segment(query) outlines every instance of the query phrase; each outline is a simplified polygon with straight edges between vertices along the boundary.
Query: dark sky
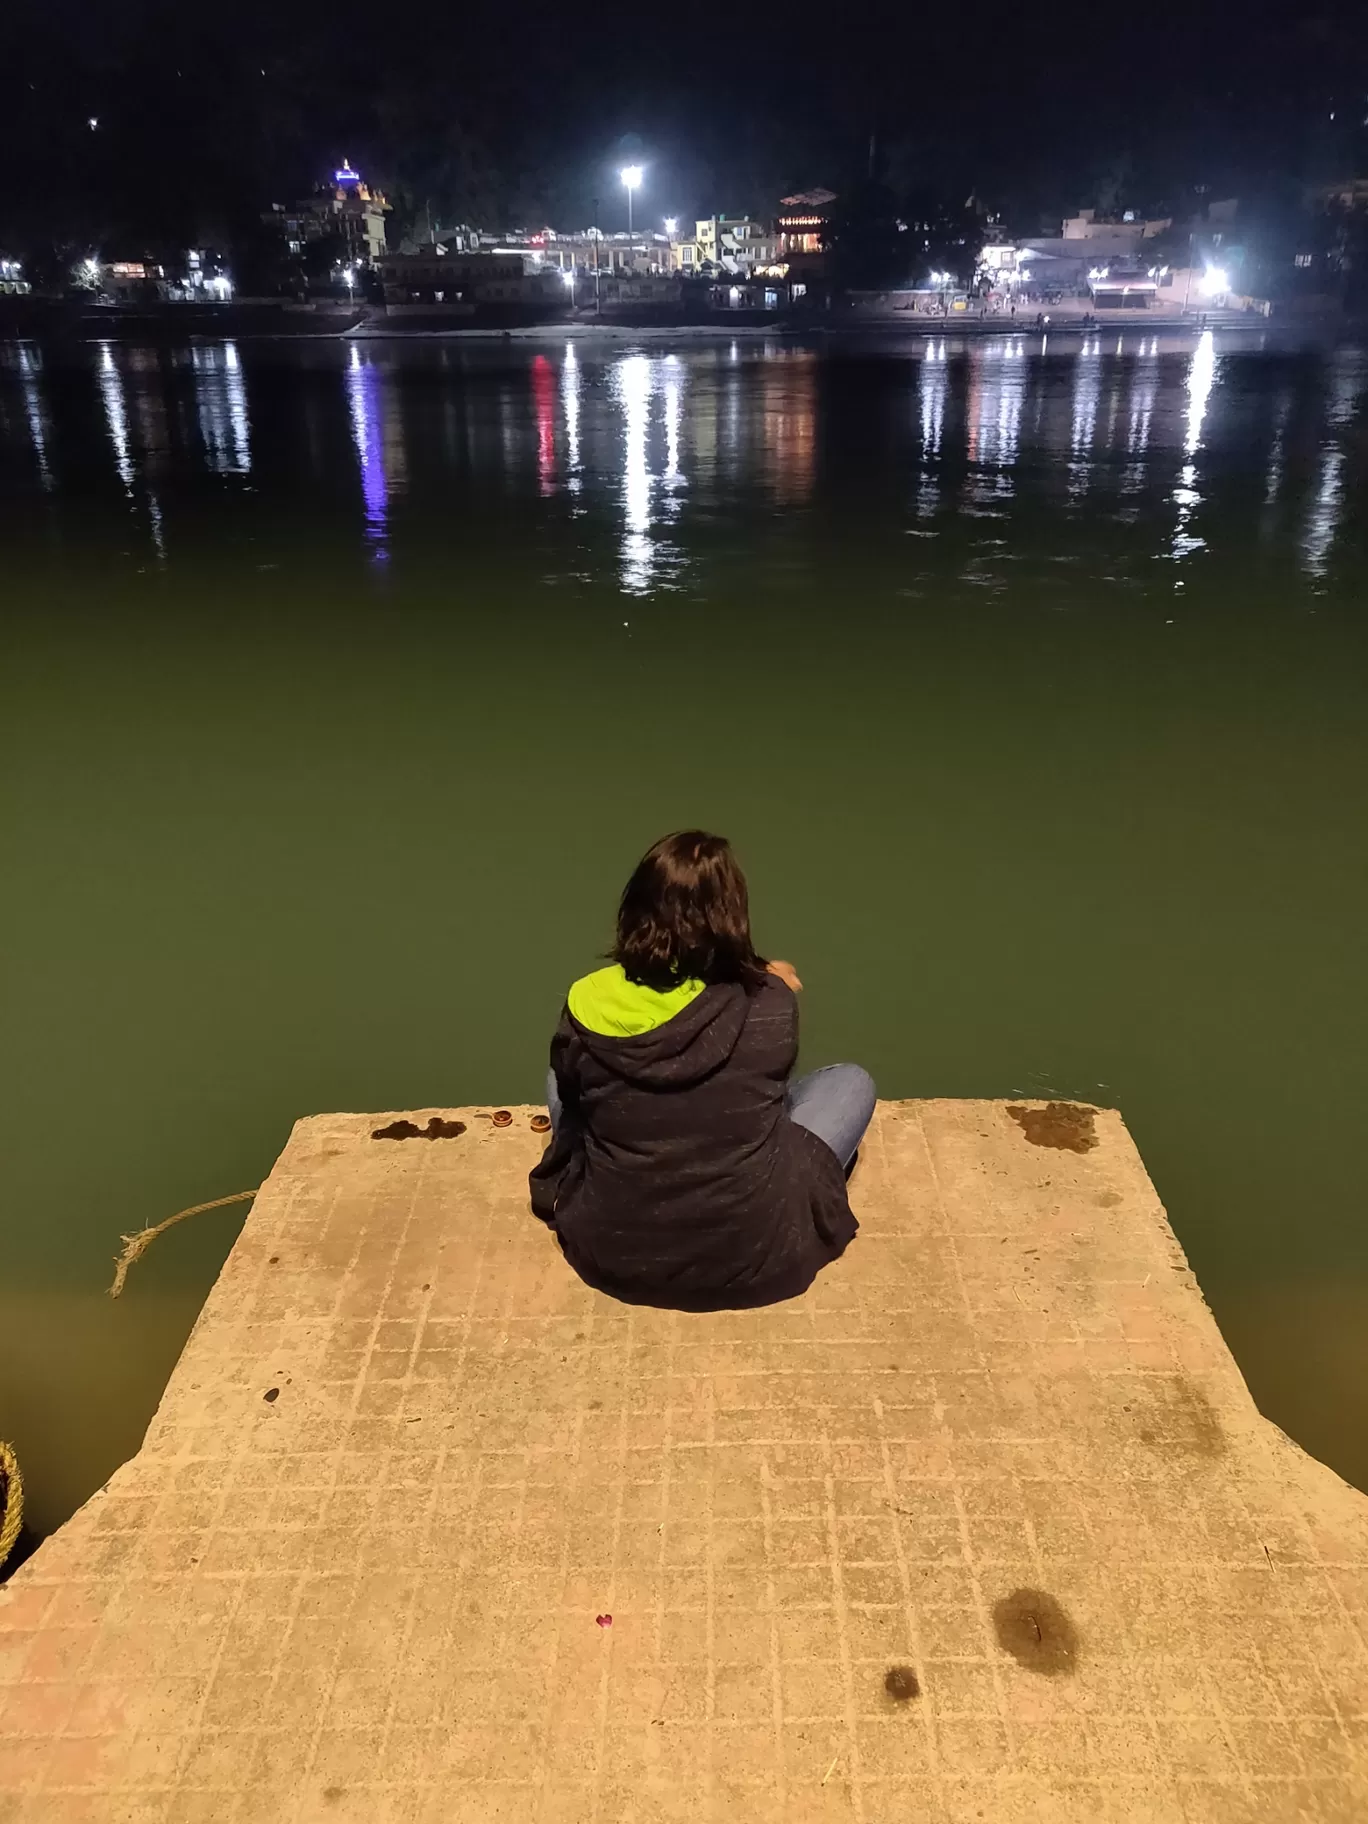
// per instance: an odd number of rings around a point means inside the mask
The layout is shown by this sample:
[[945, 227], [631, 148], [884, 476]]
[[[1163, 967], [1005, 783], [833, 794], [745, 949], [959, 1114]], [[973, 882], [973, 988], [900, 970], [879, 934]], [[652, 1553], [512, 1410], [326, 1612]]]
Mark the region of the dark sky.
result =
[[771, 208], [782, 189], [821, 182], [844, 187], [864, 168], [870, 132], [877, 132], [882, 171], [900, 186], [920, 181], [961, 199], [971, 190], [1030, 219], [1120, 183], [1128, 203], [1147, 208], [1202, 182], [1215, 194], [1362, 164], [1368, 100], [1368, 8], [1354, 0], [1311, 0], [1310, 5], [1038, 6], [994, 0], [927, 7], [834, 5], [820, 12], [708, 0], [667, 9], [615, 0], [583, 7], [334, 0], [243, 0], [231, 5], [185, 0], [18, 0], [0, 73], [1, 245], [46, 223], [77, 235], [127, 231], [199, 233], [305, 188], [345, 153], [411, 202], [426, 191], [511, 226], [583, 222], [597, 194], [605, 227], [625, 215], [614, 169], [634, 149], [648, 169], [642, 218], [707, 209]]

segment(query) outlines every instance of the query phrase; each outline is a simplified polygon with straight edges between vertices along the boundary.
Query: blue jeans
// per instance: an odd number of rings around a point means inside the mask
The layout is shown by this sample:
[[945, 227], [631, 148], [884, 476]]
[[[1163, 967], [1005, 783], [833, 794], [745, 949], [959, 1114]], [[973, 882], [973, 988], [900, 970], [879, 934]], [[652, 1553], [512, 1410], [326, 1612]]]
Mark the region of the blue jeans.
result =
[[791, 1081], [786, 1096], [790, 1118], [822, 1139], [836, 1155], [843, 1168], [849, 1168], [874, 1112], [877, 1092], [872, 1078], [860, 1065], [841, 1062], [812, 1072]]
[[[872, 1117], [877, 1097], [874, 1081], [862, 1067], [844, 1062], [817, 1070], [791, 1081], [785, 1097], [790, 1118], [821, 1138], [836, 1155], [843, 1168], [849, 1167]], [[561, 1105], [554, 1071], [547, 1072], [547, 1106], [554, 1131], [559, 1125]]]

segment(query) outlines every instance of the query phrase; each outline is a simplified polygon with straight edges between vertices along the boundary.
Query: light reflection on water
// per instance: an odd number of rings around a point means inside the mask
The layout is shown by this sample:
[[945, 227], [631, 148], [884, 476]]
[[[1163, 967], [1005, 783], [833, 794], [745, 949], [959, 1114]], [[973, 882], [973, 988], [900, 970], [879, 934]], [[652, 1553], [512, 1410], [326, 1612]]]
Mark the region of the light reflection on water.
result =
[[687, 480], [681, 441], [684, 412], [685, 368], [677, 356], [650, 357], [640, 352], [624, 355], [611, 370], [610, 390], [620, 413], [622, 455], [620, 485], [623, 524], [620, 563], [620, 586], [629, 595], [647, 595], [656, 587], [678, 587], [684, 559], [676, 543], [663, 535], [664, 528], [678, 522]]
[[1325, 419], [1326, 433], [1320, 445], [1318, 476], [1302, 544], [1306, 569], [1312, 577], [1320, 580], [1325, 574], [1343, 506], [1343, 469], [1345, 457], [1345, 441], [1364, 382], [1364, 361], [1357, 350], [1340, 350], [1334, 360]]
[[1069, 493], [1071, 498], [1081, 497], [1087, 490], [1092, 473], [1090, 455], [1095, 429], [1101, 382], [1101, 354], [1099, 340], [1085, 338], [1077, 359], [1074, 372], [1073, 403], [1070, 440]]
[[581, 386], [580, 367], [573, 342], [566, 342], [561, 372], [561, 392], [565, 425], [567, 489], [571, 494], [578, 494], [582, 486], [579, 425], [580, 419], [580, 394]]
[[1201, 446], [1202, 429], [1217, 369], [1212, 332], [1206, 331], [1200, 337], [1188, 368], [1186, 427], [1183, 448], [1186, 459], [1171, 494], [1176, 510], [1174, 530], [1170, 545], [1170, 555], [1177, 561], [1204, 547], [1206, 540], [1190, 530], [1192, 519], [1203, 498], [1196, 487], [1197, 473], [1196, 456]]
[[921, 402], [921, 457], [929, 462], [941, 454], [941, 439], [945, 434], [945, 396], [950, 385], [950, 373], [945, 362], [945, 343], [927, 343], [927, 353], [921, 362], [918, 391]]
[[1130, 461], [1126, 469], [1124, 485], [1127, 492], [1132, 492], [1140, 486], [1144, 472], [1143, 459], [1148, 447], [1159, 377], [1157, 354], [1157, 345], [1141, 345], [1130, 389], [1126, 444], [1126, 452]]
[[217, 473], [246, 475], [251, 471], [250, 432], [245, 386], [237, 344], [230, 340], [220, 345], [197, 345], [192, 349], [199, 427], [209, 468]]
[[386, 449], [381, 413], [382, 375], [378, 365], [363, 357], [361, 348], [355, 343], [351, 345], [346, 376], [346, 388], [364, 508], [365, 536], [375, 563], [385, 563], [389, 558], [388, 538], [389, 493]]
[[645, 355], [628, 355], [618, 365], [614, 373], [614, 389], [622, 414], [623, 458], [621, 488], [624, 525], [621, 572], [622, 588], [631, 595], [649, 593], [655, 561], [655, 545], [650, 535], [652, 478], [647, 459], [648, 412], [651, 393], [651, 363]]
[[121, 369], [115, 359], [112, 344], [107, 341], [101, 344], [98, 371], [98, 382], [103, 405], [107, 432], [114, 456], [115, 467], [126, 496], [132, 500], [134, 473], [131, 458], [128, 422]]
[[765, 363], [761, 403], [764, 414], [764, 454], [775, 501], [782, 506], [801, 506], [809, 500], [817, 482], [817, 411], [818, 357], [810, 350], [791, 349]]
[[680, 466], [680, 433], [683, 397], [681, 364], [677, 355], [668, 355], [664, 363], [664, 415], [666, 439], [666, 464], [662, 484], [671, 491], [683, 484], [685, 479]]
[[44, 491], [50, 491], [55, 483], [47, 454], [47, 431], [41, 385], [42, 363], [41, 352], [32, 344], [23, 344], [18, 351], [19, 368], [22, 378], [26, 414], [32, 447]]
[[[779, 509], [800, 509], [822, 492], [828, 439], [826, 381], [838, 364], [811, 349], [777, 340], [623, 349], [572, 340], [539, 348], [475, 352], [452, 346], [398, 353], [388, 344], [346, 344], [339, 376], [361, 538], [375, 564], [395, 556], [394, 509], [413, 466], [424, 479], [460, 469], [515, 496], [529, 472], [547, 512], [617, 518], [616, 585], [629, 596], [679, 588], [696, 563], [691, 536], [750, 486], [762, 486]], [[949, 514], [972, 520], [1050, 520], [1064, 502], [1096, 524], [1099, 512], [1149, 540], [1149, 554], [1187, 565], [1210, 554], [1213, 490], [1230, 489], [1233, 465], [1211, 454], [1258, 358], [1208, 332], [1186, 342], [1129, 330], [1039, 340], [1014, 333], [973, 342], [938, 336], [882, 356], [882, 383], [869, 402], [871, 434], [884, 397], [907, 401], [884, 443], [869, 442], [868, 467], [903, 476], [908, 530], [944, 537]], [[106, 339], [90, 355], [111, 474], [145, 539], [144, 556], [164, 560], [179, 531], [163, 483], [194, 471], [239, 484], [255, 480], [260, 413], [274, 384], [271, 370], [249, 342], [202, 343], [180, 353], [122, 347]], [[1260, 538], [1276, 540], [1283, 510], [1296, 522], [1286, 547], [1314, 589], [1330, 576], [1350, 491], [1349, 454], [1365, 387], [1365, 357], [1354, 349], [1318, 360], [1325, 390], [1310, 414], [1311, 369], [1281, 381], [1255, 428], [1259, 449], [1241, 429], [1241, 464], [1260, 461]], [[15, 409], [0, 435], [0, 459], [23, 451], [30, 487], [60, 498], [71, 427], [56, 409], [52, 359], [28, 343], [0, 353], [0, 413], [10, 385]], [[303, 402], [311, 465], [323, 481], [337, 474], [326, 389]], [[325, 389], [337, 357], [313, 349], [307, 359]], [[400, 381], [400, 367], [422, 362], [422, 392]], [[1054, 538], [1066, 551], [1074, 532], [1057, 521]]]
[[[1263, 499], [1266, 510], [1273, 508], [1277, 502], [1283, 478], [1286, 450], [1286, 438], [1293, 400], [1291, 388], [1285, 387], [1280, 390], [1277, 402], [1274, 426], [1266, 468], [1266, 482]], [[1271, 524], [1272, 514], [1265, 513], [1265, 529]]]
[[555, 382], [550, 362], [543, 354], [534, 355], [530, 364], [530, 373], [537, 424], [537, 460], [540, 492], [545, 498], [554, 491], [556, 472], [555, 416]]

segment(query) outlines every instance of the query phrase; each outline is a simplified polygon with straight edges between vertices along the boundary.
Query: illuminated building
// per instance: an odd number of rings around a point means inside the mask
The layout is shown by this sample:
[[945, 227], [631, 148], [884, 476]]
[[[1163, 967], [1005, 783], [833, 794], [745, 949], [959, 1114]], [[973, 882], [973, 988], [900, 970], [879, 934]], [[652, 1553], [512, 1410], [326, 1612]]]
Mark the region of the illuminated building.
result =
[[522, 279], [525, 264], [521, 255], [499, 255], [490, 253], [448, 252], [443, 246], [417, 252], [386, 254], [377, 264], [387, 306], [441, 306], [474, 302], [476, 286], [492, 282], [512, 282]]
[[753, 218], [718, 215], [696, 220], [694, 240], [680, 243], [680, 268], [686, 272], [708, 265], [715, 270], [746, 278], [772, 267], [779, 257], [780, 239], [769, 226]]
[[165, 268], [149, 259], [135, 259], [117, 259], [102, 263], [99, 268], [99, 289], [106, 295], [122, 301], [158, 296], [158, 286], [165, 276]]
[[[1039, 237], [1017, 242], [1014, 247], [995, 244], [985, 247], [980, 256], [980, 268], [996, 290], [1012, 289], [1014, 295], [1047, 302], [1090, 293], [1094, 284], [1110, 274], [1137, 270], [1137, 245], [1134, 239], [1098, 237]], [[1150, 277], [1147, 265], [1138, 268], [1144, 278]]]
[[1096, 308], [1111, 310], [1148, 308], [1155, 298], [1157, 287], [1157, 269], [1148, 269], [1131, 262], [1124, 262], [1089, 270], [1089, 291]]
[[1143, 240], [1156, 237], [1172, 226], [1170, 217], [1145, 219], [1128, 210], [1119, 218], [1098, 218], [1095, 208], [1087, 208], [1063, 221], [1061, 238], [1065, 240], [1099, 240], [1130, 244], [1134, 248]]
[[826, 189], [819, 188], [811, 191], [798, 193], [781, 199], [778, 221], [780, 255], [821, 255], [825, 251], [831, 218], [831, 207], [837, 199], [836, 194]]
[[387, 310], [391, 315], [448, 312], [467, 314], [478, 304], [527, 305], [549, 304], [560, 310], [569, 300], [559, 269], [530, 263], [517, 251], [450, 252], [441, 246], [409, 254], [388, 254], [377, 263]]
[[372, 190], [346, 160], [333, 174], [331, 183], [322, 185], [312, 196], [293, 205], [274, 204], [261, 218], [283, 238], [291, 255], [302, 255], [307, 244], [335, 237], [342, 242], [342, 263], [349, 265], [373, 265], [386, 253], [385, 216], [390, 206], [382, 193]]

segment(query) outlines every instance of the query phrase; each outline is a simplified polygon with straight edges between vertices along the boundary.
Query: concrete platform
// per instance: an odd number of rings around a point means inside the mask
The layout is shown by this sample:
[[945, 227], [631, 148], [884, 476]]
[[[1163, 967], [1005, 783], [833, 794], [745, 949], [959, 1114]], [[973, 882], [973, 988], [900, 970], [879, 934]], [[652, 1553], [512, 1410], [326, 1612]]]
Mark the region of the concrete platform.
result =
[[523, 1109], [505, 1130], [465, 1110], [459, 1138], [372, 1141], [385, 1116], [327, 1115], [298, 1123], [208, 1301], [139, 1454], [0, 1591], [0, 1821], [4, 1824], [209, 1824], [646, 1824], [650, 1821], [1252, 1824], [1368, 1818], [1368, 1503], [1260, 1418], [1205, 1306], [1118, 1114], [1027, 1118], [998, 1103], [881, 1104], [852, 1189], [863, 1232], [806, 1297], [760, 1313], [692, 1316], [624, 1308], [580, 1285], [526, 1208], [524, 1175], [541, 1146]]

